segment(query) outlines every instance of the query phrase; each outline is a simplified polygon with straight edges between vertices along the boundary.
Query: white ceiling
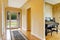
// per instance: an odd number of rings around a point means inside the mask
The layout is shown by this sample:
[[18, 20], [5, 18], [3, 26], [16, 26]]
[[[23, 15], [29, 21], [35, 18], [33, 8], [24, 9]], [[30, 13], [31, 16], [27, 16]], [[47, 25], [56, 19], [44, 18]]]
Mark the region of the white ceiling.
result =
[[[8, 0], [8, 6], [11, 7], [20, 8], [23, 4], [24, 6], [24, 3], [28, 0]], [[55, 4], [60, 3], [60, 0], [46, 0], [44, 1], [54, 5]]]
[[8, 6], [11, 7], [20, 8], [23, 4], [24, 6], [24, 3], [28, 0], [8, 0]]
[[46, 0], [44, 1], [54, 5], [58, 3], [60, 3], [60, 0]]

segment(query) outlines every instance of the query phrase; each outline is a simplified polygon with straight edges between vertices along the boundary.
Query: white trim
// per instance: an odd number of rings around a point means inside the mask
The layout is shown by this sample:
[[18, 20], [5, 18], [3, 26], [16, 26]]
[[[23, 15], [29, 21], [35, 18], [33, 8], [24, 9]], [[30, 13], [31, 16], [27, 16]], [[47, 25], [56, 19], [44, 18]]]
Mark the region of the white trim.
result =
[[[44, 20], [44, 37], [46, 37], [45, 34], [45, 16], [43, 15], [44, 17], [43, 20], [44, 18], [43, 22]], [[43, 13], [44, 14], [44, 11], [45, 5], [44, 3], [43, 12]], [[43, 39], [46, 40], [46, 38]]]
[[41, 40], [45, 40], [45, 38], [43, 38], [38, 35], [34, 33], [30, 33], [35, 36]]
[[26, 31], [27, 29], [26, 28], [22, 28], [22, 30]]
[[2, 35], [4, 31], [4, 6], [2, 2]]
[[4, 2], [3, 4], [2, 0], [1, 1], [2, 6], [1, 4], [2, 8], [2, 20], [1, 18], [2, 22], [2, 29], [1, 27], [2, 31], [1, 29], [2, 33], [0, 35], [1, 35], [0, 40], [4, 40], [3, 39], [2, 35], [4, 34]]

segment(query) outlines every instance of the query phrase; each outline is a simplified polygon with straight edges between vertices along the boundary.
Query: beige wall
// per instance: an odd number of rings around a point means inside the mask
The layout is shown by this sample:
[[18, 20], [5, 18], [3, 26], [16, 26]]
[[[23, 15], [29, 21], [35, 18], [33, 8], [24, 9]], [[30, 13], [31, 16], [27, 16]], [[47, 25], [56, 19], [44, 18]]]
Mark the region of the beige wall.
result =
[[54, 17], [52, 15], [53, 12], [52, 11], [53, 6], [51, 4], [45, 3], [44, 8], [44, 17], [52, 17], [50, 18]]
[[[60, 4], [57, 4], [53, 6], [53, 15], [55, 18], [57, 23], [58, 22], [60, 24]], [[60, 30], [60, 27], [59, 28]], [[59, 25], [59, 26], [60, 26], [60, 25]]]
[[59, 22], [60, 12], [60, 4], [56, 4], [58, 5], [54, 5], [53, 8], [53, 15], [55, 18], [57, 22]]
[[22, 25], [22, 29], [25, 29], [26, 31], [27, 25], [27, 8], [31, 7], [31, 34], [34, 35], [43, 40], [45, 39], [45, 34], [44, 30], [45, 32], [44, 27], [45, 29], [44, 24], [44, 15], [43, 11], [44, 5], [44, 1], [42, 0], [29, 0], [22, 8], [22, 23], [23, 21]]

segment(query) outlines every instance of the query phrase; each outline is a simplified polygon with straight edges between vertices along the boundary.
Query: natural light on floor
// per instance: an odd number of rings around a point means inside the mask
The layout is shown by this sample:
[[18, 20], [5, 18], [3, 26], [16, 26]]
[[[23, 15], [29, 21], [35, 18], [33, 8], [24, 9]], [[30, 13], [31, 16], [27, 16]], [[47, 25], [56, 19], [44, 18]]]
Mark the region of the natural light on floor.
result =
[[8, 28], [7, 33], [7, 38], [5, 39], [10, 40], [11, 40], [10, 30]]

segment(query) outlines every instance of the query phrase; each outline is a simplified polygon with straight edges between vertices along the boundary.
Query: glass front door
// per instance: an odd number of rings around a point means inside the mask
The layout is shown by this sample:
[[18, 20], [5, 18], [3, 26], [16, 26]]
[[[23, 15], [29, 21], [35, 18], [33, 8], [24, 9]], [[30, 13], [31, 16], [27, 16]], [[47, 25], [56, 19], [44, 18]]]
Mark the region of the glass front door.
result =
[[19, 28], [20, 26], [20, 13], [12, 12], [7, 12], [7, 21], [6, 19], [7, 24], [7, 28]]

